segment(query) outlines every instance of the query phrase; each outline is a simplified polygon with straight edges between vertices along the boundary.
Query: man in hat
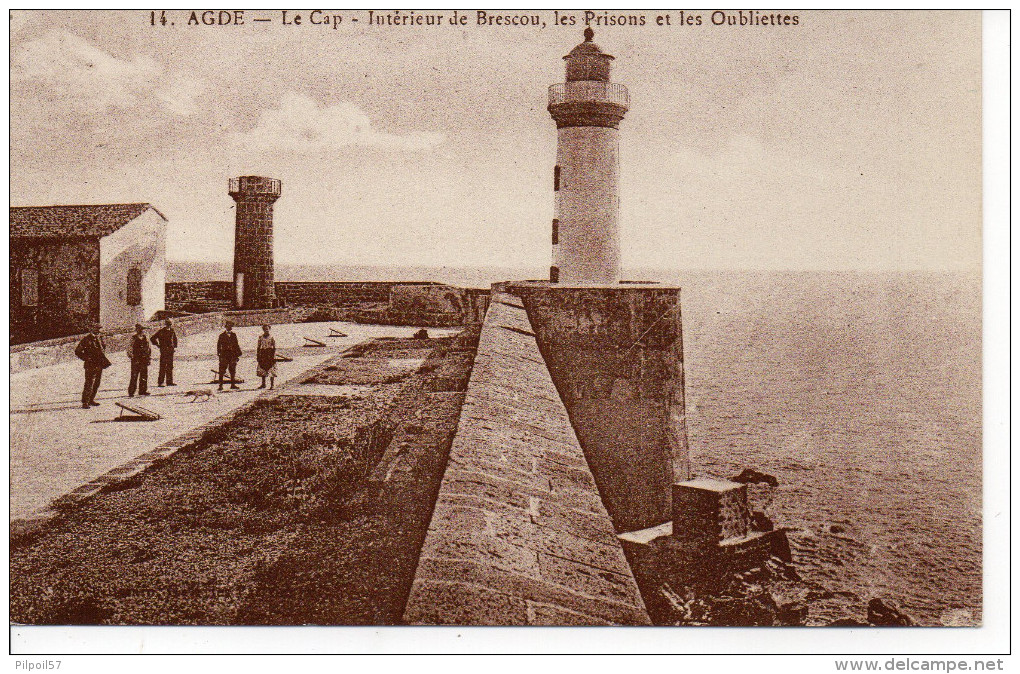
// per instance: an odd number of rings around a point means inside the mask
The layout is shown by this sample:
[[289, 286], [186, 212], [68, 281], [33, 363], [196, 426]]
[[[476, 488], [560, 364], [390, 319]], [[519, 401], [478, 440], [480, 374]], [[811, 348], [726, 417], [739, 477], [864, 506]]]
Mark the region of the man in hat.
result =
[[231, 384], [230, 389], [239, 389], [235, 382], [236, 366], [242, 353], [236, 335], [232, 330], [234, 324], [230, 321], [225, 321], [225, 331], [219, 335], [217, 346], [217, 354], [219, 359], [218, 378], [219, 390], [223, 390], [225, 372], [229, 371]]
[[147, 381], [148, 368], [151, 358], [151, 348], [147, 337], [141, 324], [135, 324], [135, 333], [132, 337], [128, 352], [130, 359], [130, 378], [128, 390], [129, 397], [134, 396], [136, 389], [141, 396], [148, 396]]
[[176, 386], [173, 380], [174, 352], [178, 345], [177, 335], [173, 328], [171, 319], [167, 318], [163, 327], [158, 330], [150, 339], [151, 343], [157, 346], [160, 352], [158, 380], [157, 385], [162, 388], [165, 382], [167, 386]]
[[84, 362], [84, 369], [85, 379], [82, 394], [82, 408], [87, 409], [93, 406], [98, 406], [95, 400], [99, 387], [103, 369], [109, 366], [110, 362], [105, 353], [105, 347], [100, 336], [101, 325], [94, 323], [90, 327], [90, 332], [84, 336], [75, 349], [75, 355]]

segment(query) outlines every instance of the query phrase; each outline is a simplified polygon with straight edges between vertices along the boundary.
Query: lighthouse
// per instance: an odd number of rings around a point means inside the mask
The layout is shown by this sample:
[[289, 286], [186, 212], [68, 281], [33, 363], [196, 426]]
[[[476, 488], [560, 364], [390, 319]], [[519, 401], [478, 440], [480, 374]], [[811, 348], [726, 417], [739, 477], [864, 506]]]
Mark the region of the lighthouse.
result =
[[552, 224], [553, 258], [549, 276], [551, 282], [613, 284], [619, 281], [620, 250], [618, 224], [619, 212], [619, 125], [629, 107], [629, 95], [625, 86], [610, 81], [612, 56], [603, 52], [593, 41], [594, 31], [589, 27], [584, 30], [584, 41], [563, 57], [566, 63], [566, 81], [549, 87], [548, 111], [556, 122], [558, 137], [556, 164], [553, 171], [554, 217]]
[[275, 304], [274, 263], [273, 256], [273, 205], [281, 194], [281, 180], [259, 176], [242, 176], [229, 179], [229, 193], [236, 203], [234, 274], [235, 303], [238, 308], [251, 309], [272, 308]]
[[619, 125], [629, 108], [629, 94], [625, 86], [609, 81], [613, 58], [593, 42], [594, 32], [586, 28], [583, 41], [566, 54], [566, 81], [550, 86], [548, 110], [556, 124], [558, 139], [556, 164], [553, 170], [554, 216], [552, 223], [553, 258], [549, 282], [521, 282], [510, 287], [521, 298], [541, 353], [564, 406], [609, 515], [619, 533], [655, 528], [672, 519], [673, 485], [691, 478], [686, 423], [680, 289], [660, 284], [620, 283], [619, 196]]

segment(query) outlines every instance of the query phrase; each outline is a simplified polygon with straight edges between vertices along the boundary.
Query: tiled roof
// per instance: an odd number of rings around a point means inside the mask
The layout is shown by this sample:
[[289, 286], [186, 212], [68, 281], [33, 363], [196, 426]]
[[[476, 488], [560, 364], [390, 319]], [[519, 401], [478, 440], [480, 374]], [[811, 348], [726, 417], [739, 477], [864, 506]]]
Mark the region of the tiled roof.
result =
[[148, 203], [128, 204], [76, 205], [49, 206], [45, 207], [10, 207], [10, 237], [36, 237], [40, 238], [63, 237], [104, 237], [116, 231], [149, 209], [155, 211], [162, 219], [167, 220], [162, 214]]

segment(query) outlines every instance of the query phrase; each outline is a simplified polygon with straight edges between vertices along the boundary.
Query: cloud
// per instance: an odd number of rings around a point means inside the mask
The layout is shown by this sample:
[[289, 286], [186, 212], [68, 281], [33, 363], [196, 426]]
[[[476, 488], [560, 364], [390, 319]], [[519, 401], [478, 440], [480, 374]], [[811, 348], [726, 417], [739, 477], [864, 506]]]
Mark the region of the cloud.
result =
[[379, 131], [373, 128], [370, 119], [361, 109], [349, 102], [343, 102], [330, 106], [321, 106], [312, 98], [297, 93], [288, 93], [281, 100], [278, 108], [263, 111], [257, 124], [251, 131], [235, 134], [235, 142], [258, 149], [280, 149], [303, 153], [333, 150], [349, 146], [367, 146], [401, 150], [425, 150], [441, 143], [446, 139], [442, 133], [423, 133], [400, 135]]
[[154, 107], [177, 116], [189, 116], [196, 111], [196, 99], [205, 91], [205, 81], [174, 73], [169, 73], [150, 58], [136, 57], [132, 60], [118, 59], [77, 36], [63, 31], [50, 31], [38, 38], [24, 43], [13, 50], [11, 62], [12, 87], [23, 93], [79, 111], [102, 112], [113, 110], [131, 110], [141, 107]]

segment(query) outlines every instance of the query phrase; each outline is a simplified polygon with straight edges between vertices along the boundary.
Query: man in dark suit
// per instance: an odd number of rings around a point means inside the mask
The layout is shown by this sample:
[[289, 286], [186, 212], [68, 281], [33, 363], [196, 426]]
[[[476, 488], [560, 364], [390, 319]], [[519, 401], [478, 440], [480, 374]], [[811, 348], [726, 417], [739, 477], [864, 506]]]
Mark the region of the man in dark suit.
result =
[[101, 326], [95, 322], [91, 327], [90, 332], [84, 336], [75, 349], [75, 355], [84, 362], [84, 369], [85, 379], [82, 394], [82, 407], [86, 409], [98, 405], [95, 400], [99, 387], [103, 369], [109, 366], [110, 362], [106, 356], [103, 342], [100, 336]]
[[128, 396], [134, 396], [136, 389], [141, 396], [148, 396], [147, 381], [148, 368], [151, 358], [151, 348], [147, 337], [141, 324], [135, 324], [135, 333], [132, 337], [128, 352], [131, 364], [130, 371], [130, 378], [128, 390]]
[[165, 382], [167, 386], [176, 386], [173, 379], [174, 352], [178, 345], [177, 335], [172, 326], [172, 321], [167, 318], [163, 327], [152, 336], [150, 341], [159, 348], [160, 354], [159, 363], [158, 386], [163, 387]]
[[223, 391], [224, 375], [228, 370], [230, 375], [231, 389], [239, 389], [235, 382], [236, 366], [242, 352], [239, 346], [236, 334], [231, 331], [234, 324], [230, 321], [225, 321], [225, 331], [219, 335], [217, 346], [217, 354], [219, 359], [218, 378], [219, 390]]

